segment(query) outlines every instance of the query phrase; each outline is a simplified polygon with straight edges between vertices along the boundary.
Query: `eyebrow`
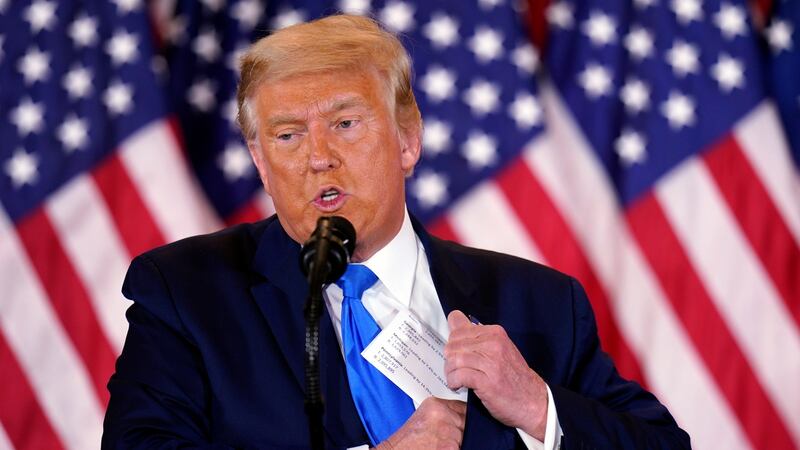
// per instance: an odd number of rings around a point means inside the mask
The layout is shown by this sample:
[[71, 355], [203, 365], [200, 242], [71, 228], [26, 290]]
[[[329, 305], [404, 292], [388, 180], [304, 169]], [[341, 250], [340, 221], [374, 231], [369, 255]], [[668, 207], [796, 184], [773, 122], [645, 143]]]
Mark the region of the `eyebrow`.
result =
[[[322, 114], [325, 115], [334, 114], [334, 113], [351, 108], [365, 106], [366, 102], [359, 96], [350, 96], [332, 101], [330, 108]], [[286, 124], [291, 124], [303, 121], [300, 115], [287, 114], [279, 114], [272, 117], [267, 121], [267, 127], [274, 127]]]

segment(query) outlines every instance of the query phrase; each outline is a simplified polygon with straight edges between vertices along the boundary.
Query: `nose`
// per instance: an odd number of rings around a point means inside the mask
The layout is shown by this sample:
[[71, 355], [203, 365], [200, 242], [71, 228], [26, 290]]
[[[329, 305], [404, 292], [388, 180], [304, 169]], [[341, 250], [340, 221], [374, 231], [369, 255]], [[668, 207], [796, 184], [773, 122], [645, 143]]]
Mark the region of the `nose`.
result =
[[341, 166], [341, 161], [338, 153], [331, 144], [331, 138], [325, 131], [317, 130], [313, 130], [309, 133], [311, 148], [309, 159], [309, 165], [312, 171], [319, 172], [333, 170]]

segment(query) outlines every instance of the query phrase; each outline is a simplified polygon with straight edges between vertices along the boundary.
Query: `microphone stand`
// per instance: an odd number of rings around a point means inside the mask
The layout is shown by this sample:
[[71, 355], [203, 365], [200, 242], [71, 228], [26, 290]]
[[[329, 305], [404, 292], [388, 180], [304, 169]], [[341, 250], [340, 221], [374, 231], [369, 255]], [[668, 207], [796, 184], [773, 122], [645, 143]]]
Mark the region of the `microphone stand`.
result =
[[331, 268], [325, 261], [329, 245], [327, 239], [322, 239], [319, 244], [320, 245], [308, 275], [309, 287], [309, 295], [305, 307], [306, 328], [305, 341], [305, 351], [306, 355], [305, 368], [306, 385], [305, 402], [305, 408], [308, 418], [311, 447], [314, 450], [324, 450], [324, 443], [322, 423], [322, 416], [324, 407], [321, 392], [319, 361], [319, 328], [323, 305], [322, 290], [324, 282]]

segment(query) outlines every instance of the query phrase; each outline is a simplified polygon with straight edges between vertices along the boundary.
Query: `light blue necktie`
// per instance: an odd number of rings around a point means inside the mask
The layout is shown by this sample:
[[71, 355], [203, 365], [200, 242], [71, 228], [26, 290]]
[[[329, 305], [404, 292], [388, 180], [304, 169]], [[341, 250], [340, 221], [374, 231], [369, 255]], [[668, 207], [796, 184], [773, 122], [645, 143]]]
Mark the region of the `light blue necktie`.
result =
[[350, 264], [345, 273], [336, 283], [344, 292], [341, 321], [342, 339], [350, 388], [356, 407], [373, 445], [380, 443], [401, 427], [414, 411], [413, 402], [405, 393], [361, 356], [361, 352], [381, 331], [379, 326], [363, 305], [361, 300], [362, 294], [379, 279], [368, 267], [362, 265]]

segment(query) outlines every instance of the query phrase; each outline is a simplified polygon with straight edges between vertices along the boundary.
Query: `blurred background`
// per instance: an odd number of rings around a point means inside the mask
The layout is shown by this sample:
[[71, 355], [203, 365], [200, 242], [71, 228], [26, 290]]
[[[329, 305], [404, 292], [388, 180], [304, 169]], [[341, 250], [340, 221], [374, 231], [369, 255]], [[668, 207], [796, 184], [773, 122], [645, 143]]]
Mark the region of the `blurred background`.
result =
[[105, 385], [125, 339], [127, 302], [119, 290], [131, 257], [155, 246], [238, 222], [258, 220], [273, 213], [236, 126], [237, 58], [250, 42], [276, 29], [338, 11], [371, 15], [398, 33], [414, 59], [416, 95], [425, 120], [424, 157], [407, 185], [407, 206], [438, 236], [542, 262], [580, 278], [593, 304], [603, 345], [623, 375], [641, 382], [665, 402], [699, 449], [800, 448], [800, 0], [530, 0], [356, 0], [322, 1], [194, 0], [0, 1], [0, 449], [98, 448], [107, 396]]

